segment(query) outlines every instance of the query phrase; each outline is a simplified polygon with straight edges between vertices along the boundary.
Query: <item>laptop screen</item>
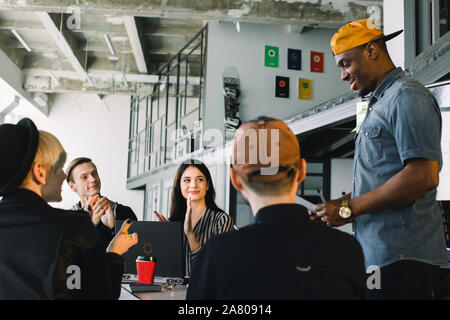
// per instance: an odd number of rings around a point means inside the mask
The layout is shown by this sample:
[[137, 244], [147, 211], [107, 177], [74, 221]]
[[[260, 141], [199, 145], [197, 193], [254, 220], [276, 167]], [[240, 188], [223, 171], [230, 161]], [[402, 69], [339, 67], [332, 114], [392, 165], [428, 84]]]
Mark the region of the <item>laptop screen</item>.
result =
[[[138, 235], [138, 243], [127, 251], [123, 256], [125, 263], [125, 273], [136, 274], [136, 260], [138, 256], [152, 256], [157, 258], [157, 262], [155, 272], [155, 276], [174, 278], [183, 278], [185, 275], [185, 262], [183, 246], [183, 222], [167, 222], [145, 221], [134, 221], [128, 230], [130, 234], [136, 232]], [[118, 233], [122, 225], [123, 221], [117, 220], [115, 226], [115, 232]]]

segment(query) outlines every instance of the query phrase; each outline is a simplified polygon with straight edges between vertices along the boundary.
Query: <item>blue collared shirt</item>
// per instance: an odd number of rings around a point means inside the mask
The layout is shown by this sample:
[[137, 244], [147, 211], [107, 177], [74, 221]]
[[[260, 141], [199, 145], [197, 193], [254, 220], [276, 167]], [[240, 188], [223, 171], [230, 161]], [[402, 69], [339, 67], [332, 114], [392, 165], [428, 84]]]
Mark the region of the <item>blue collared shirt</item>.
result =
[[[354, 180], [352, 196], [354, 198], [380, 187], [396, 174], [404, 168], [406, 159], [424, 158], [438, 162], [440, 169], [442, 165], [441, 140], [442, 121], [439, 107], [435, 99], [427, 89], [414, 79], [406, 77], [400, 67], [391, 71], [373, 93], [370, 99], [365, 118], [355, 138], [355, 155], [353, 167]], [[364, 250], [366, 268], [372, 264], [381, 267], [403, 259], [414, 260], [439, 265], [447, 263], [446, 245], [442, 217], [434, 189], [413, 203], [404, 207], [366, 214], [357, 217], [352, 225], [355, 235]]]

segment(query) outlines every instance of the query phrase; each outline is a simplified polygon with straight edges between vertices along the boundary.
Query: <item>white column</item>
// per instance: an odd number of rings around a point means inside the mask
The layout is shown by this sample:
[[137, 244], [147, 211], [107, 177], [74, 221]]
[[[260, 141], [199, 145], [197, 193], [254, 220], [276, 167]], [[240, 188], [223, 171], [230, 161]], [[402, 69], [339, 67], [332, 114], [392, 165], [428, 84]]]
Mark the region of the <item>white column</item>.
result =
[[412, 63], [415, 57], [415, 23], [414, 14], [415, 10], [414, 5], [414, 1], [410, 0], [383, 0], [383, 30], [384, 34], [389, 34], [399, 30], [404, 30], [402, 34], [387, 42], [387, 47], [394, 64], [394, 65], [402, 67], [404, 69], [409, 67]]

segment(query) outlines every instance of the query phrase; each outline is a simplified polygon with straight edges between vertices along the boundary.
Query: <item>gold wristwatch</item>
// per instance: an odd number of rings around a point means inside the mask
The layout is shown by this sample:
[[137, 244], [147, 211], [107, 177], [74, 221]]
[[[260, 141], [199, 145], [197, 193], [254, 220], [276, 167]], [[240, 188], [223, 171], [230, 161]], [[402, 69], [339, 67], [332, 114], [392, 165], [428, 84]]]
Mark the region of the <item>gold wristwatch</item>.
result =
[[350, 200], [346, 199], [342, 201], [341, 206], [339, 210], [339, 214], [341, 218], [346, 219], [347, 219], [352, 215], [352, 211], [349, 205], [349, 201]]

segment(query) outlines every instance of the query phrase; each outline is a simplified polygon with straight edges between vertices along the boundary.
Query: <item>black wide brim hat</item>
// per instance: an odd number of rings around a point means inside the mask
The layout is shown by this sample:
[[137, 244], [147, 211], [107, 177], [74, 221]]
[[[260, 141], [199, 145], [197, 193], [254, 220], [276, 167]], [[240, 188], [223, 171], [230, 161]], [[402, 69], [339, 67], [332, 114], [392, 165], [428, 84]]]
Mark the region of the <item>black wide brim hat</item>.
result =
[[33, 121], [25, 117], [16, 124], [4, 124], [0, 125], [0, 150], [2, 150], [0, 160], [0, 196], [4, 196], [16, 190], [26, 177], [33, 163], [37, 150], [39, 139], [39, 133]]

